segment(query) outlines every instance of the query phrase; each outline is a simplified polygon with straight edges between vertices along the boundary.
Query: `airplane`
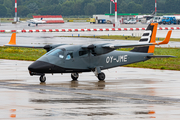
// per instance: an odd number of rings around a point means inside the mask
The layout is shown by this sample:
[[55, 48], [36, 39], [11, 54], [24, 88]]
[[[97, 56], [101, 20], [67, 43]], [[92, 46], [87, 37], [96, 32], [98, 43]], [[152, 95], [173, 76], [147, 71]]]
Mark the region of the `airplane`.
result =
[[[83, 45], [75, 45], [61, 44], [40, 46], [24, 45], [17, 45], [16, 42], [16, 35], [14, 32], [12, 35], [10, 42], [4, 46], [18, 47], [37, 48], [44, 48], [47, 52], [47, 53], [31, 64], [28, 68], [29, 72], [31, 76], [36, 75], [40, 76], [39, 80], [41, 81], [39, 82], [45, 82], [46, 80], [45, 74], [71, 73], [71, 76], [72, 80], [77, 80], [79, 76], [79, 73], [86, 72], [94, 72], [96, 77], [101, 81], [105, 81], [105, 74], [101, 71], [103, 70], [125, 65], [139, 62], [148, 60], [152, 58], [164, 58], [175, 57], [173, 56], [155, 56], [153, 55], [155, 47], [155, 45], [168, 44], [172, 31], [172, 30], [168, 31], [166, 38], [161, 42], [157, 42], [155, 41], [158, 23], [151, 23], [149, 25], [139, 41], [139, 43], [135, 44], [130, 44], [126, 45], [118, 44], [115, 45], [110, 43]], [[131, 48], [134, 47], [131, 51], [118, 51], [115, 49], [124, 48]]]
[[42, 17], [41, 20], [31, 19], [26, 22], [28, 22], [28, 26], [30, 26], [32, 24], [36, 24], [37, 27], [39, 23], [40, 24], [45, 24], [46, 23], [45, 19], [44, 21]]

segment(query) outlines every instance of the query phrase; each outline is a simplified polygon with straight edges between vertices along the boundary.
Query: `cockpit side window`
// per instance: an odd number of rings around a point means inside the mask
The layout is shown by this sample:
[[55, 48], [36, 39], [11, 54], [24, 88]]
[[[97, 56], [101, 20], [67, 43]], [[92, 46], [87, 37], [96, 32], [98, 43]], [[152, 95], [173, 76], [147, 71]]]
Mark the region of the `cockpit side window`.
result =
[[50, 55], [58, 57], [62, 59], [64, 58], [64, 50], [60, 49], [56, 49], [52, 51], [47, 55]]
[[73, 58], [73, 53], [71, 52], [72, 53], [68, 53], [66, 57], [66, 60], [69, 60]]

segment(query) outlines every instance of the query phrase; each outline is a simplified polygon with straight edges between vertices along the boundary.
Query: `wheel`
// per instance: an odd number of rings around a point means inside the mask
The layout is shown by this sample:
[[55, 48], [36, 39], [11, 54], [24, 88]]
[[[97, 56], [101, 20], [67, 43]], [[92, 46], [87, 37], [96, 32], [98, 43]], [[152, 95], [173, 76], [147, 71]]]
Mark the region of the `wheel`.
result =
[[38, 26], [38, 24], [35, 25]]
[[30, 26], [30, 24], [27, 25]]
[[77, 73], [72, 73], [71, 76], [72, 80], [77, 80], [79, 76], [79, 74]]
[[42, 82], [45, 82], [46, 81], [46, 77], [43, 75], [41, 75], [39, 79], [41, 83]]
[[102, 72], [98, 74], [98, 78], [101, 82], [102, 81], [105, 79], [105, 74]]

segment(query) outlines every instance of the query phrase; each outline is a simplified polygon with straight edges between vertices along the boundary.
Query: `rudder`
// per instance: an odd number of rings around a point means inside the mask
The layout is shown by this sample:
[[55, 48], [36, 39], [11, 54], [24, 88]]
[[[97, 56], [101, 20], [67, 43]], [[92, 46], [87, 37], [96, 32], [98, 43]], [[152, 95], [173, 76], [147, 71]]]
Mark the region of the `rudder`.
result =
[[[153, 23], [149, 24], [146, 30], [143, 34], [140, 40], [139, 39], [139, 43], [155, 43], [156, 41], [155, 42], [156, 36], [158, 23]], [[141, 47], [136, 47], [132, 50], [130, 51], [134, 52], [138, 52], [149, 53], [154, 53], [155, 45], [151, 46]]]

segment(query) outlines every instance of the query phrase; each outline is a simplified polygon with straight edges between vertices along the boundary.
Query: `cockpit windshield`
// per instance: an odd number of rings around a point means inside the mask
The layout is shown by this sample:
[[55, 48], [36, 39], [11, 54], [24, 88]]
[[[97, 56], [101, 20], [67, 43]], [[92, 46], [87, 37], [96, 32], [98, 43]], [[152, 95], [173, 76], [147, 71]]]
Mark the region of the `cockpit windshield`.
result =
[[50, 55], [58, 57], [63, 59], [64, 57], [64, 51], [66, 50], [60, 49], [56, 49], [54, 50], [53, 50], [49, 53], [46, 55]]

